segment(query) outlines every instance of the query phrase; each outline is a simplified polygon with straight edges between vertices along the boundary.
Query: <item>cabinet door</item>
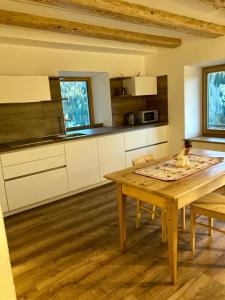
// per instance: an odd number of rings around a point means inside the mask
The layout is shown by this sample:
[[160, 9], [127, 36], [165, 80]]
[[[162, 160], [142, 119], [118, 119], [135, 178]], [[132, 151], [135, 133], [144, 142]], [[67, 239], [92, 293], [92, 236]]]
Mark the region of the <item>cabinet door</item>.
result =
[[64, 194], [68, 192], [68, 185], [66, 167], [63, 167], [58, 169], [37, 174], [16, 179], [10, 180], [5, 182], [8, 201], [9, 206], [9, 210], [13, 210], [45, 200]]
[[148, 145], [153, 145], [158, 143], [167, 142], [168, 140], [168, 126], [160, 126], [158, 127], [148, 128]]
[[153, 154], [154, 159], [159, 159], [165, 157], [167, 157], [169, 155], [168, 148], [168, 143], [167, 142], [165, 143], [160, 144], [156, 145], [155, 145], [148, 147], [148, 154]]
[[126, 152], [126, 166], [127, 168], [132, 166], [133, 164], [132, 165], [132, 160], [146, 155], [148, 154], [148, 147], [144, 147], [146, 148], [143, 148], [131, 151]]
[[69, 185], [69, 190], [71, 191], [92, 185], [97, 183], [100, 181], [99, 170], [99, 166], [97, 144], [97, 139], [86, 139], [88, 140], [77, 141], [65, 144], [65, 149], [67, 165]]
[[148, 131], [147, 129], [143, 129], [141, 130], [137, 130], [125, 133], [125, 148], [126, 152], [128, 150], [142, 147], [147, 146], [148, 142]]
[[47, 76], [0, 76], [0, 87], [1, 85], [0, 94], [0, 103], [12, 103], [46, 101], [50, 101], [51, 99], [49, 83], [49, 80]]
[[98, 138], [99, 163], [100, 165], [100, 175], [102, 180], [105, 180], [104, 175], [121, 169], [125, 168], [125, 159], [124, 138], [124, 134], [116, 134], [114, 135], [106, 136]]
[[5, 187], [4, 183], [2, 170], [1, 166], [1, 162], [0, 164], [0, 204], [3, 212], [7, 212], [8, 210], [8, 206], [6, 196]]

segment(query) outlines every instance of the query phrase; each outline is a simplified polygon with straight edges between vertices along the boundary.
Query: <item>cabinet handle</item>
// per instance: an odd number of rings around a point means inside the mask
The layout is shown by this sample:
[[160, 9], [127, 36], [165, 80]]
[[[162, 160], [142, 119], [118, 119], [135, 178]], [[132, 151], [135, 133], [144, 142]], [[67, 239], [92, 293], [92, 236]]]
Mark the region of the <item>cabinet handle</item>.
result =
[[9, 178], [10, 179], [5, 179], [5, 182], [12, 181], [12, 180], [16, 180], [18, 179], [27, 177], [39, 174], [44, 173], [55, 170], [59, 169], [64, 168], [67, 166], [65, 165], [57, 167], [44, 170], [40, 171], [27, 174], [15, 177]]

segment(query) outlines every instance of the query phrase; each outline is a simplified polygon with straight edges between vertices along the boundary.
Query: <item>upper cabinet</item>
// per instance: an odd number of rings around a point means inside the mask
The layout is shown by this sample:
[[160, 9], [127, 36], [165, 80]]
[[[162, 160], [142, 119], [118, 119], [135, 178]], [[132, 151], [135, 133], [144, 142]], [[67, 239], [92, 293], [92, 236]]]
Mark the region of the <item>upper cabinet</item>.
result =
[[49, 79], [48, 76], [0, 76], [0, 103], [25, 103], [29, 102], [50, 101], [51, 99], [49, 83]]
[[136, 96], [153, 95], [157, 95], [157, 77], [132, 77], [129, 79], [124, 80], [123, 85], [129, 95]]

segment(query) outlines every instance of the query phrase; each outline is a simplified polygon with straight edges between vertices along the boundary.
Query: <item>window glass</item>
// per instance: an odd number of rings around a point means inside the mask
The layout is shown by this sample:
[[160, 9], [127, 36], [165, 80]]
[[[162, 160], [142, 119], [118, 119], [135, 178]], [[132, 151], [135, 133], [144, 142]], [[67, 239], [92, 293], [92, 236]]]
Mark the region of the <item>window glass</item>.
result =
[[60, 85], [62, 101], [63, 110], [66, 128], [70, 128], [89, 125], [91, 124], [90, 119], [89, 97], [88, 94], [88, 82], [84, 80], [82, 81], [68, 81], [64, 80], [60, 81]]
[[207, 78], [207, 97], [208, 103], [207, 120], [207, 128], [211, 130], [225, 130], [225, 71], [217, 71], [219, 72], [214, 72], [208, 73]]

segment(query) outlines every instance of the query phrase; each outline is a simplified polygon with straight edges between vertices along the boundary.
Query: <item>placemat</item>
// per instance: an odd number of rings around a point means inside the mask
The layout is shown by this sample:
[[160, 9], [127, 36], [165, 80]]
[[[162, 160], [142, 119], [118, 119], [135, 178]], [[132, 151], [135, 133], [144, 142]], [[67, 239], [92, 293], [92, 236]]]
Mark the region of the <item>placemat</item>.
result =
[[190, 167], [184, 168], [181, 167], [177, 168], [176, 165], [177, 160], [174, 158], [155, 164], [150, 166], [135, 170], [134, 173], [145, 176], [150, 177], [164, 181], [173, 181], [178, 180], [187, 176], [189, 176], [195, 173], [207, 168], [211, 166], [219, 163], [225, 159], [222, 157], [209, 157], [194, 155], [192, 154], [188, 156], [190, 163]]

